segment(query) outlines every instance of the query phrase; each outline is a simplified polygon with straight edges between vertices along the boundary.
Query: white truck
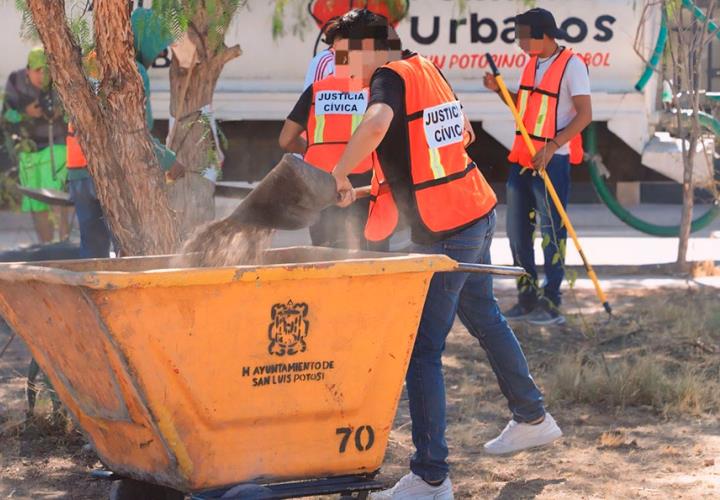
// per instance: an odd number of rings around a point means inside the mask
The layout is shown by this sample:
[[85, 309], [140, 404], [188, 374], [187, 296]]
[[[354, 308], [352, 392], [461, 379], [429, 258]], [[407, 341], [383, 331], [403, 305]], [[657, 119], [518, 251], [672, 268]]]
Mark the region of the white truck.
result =
[[[662, 154], [657, 155], [659, 138], [654, 137], [654, 126], [658, 120], [656, 109], [658, 77], [653, 78], [641, 93], [634, 87], [646, 65], [634, 48], [638, 32], [642, 35], [641, 51], [648, 59], [653, 50], [660, 24], [660, 9], [655, 9], [639, 31], [644, 2], [636, 0], [538, 0], [535, 4], [553, 11], [559, 25], [569, 33], [569, 39], [562, 42], [584, 57], [590, 70], [593, 93], [594, 121], [607, 123], [607, 129], [643, 159], [644, 164], [677, 179], [679, 157], [677, 143], [666, 141]], [[501, 145], [509, 149], [514, 136], [513, 116], [495, 94], [484, 91], [481, 77], [488, 70], [485, 53], [492, 53], [505, 79], [511, 86], [516, 85], [527, 58], [515, 43], [513, 16], [527, 8], [521, 0], [467, 0], [462, 11], [457, 0], [407, 0], [408, 12], [397, 28], [405, 47], [432, 58], [455, 88], [470, 118]], [[245, 54], [227, 65], [217, 86], [213, 107], [217, 118], [227, 122], [283, 120], [301, 93], [306, 69], [311, 58], [319, 30], [309, 11], [318, 0], [290, 2], [285, 18], [287, 31], [303, 26], [299, 33], [273, 38], [271, 26], [275, 1], [251, 0], [237, 13], [227, 37], [227, 44], [239, 43]], [[33, 43], [20, 40], [20, 16], [10, 1], [0, 4], [0, 41], [5, 53], [0, 63], [0, 79], [5, 80], [10, 72], [24, 65], [27, 52]], [[156, 68], [151, 71], [153, 108], [156, 118], [168, 118], [169, 86], [167, 69]], [[334, 0], [335, 4], [356, 4], [360, 2]], [[136, 4], [151, 5], [149, 1], [135, 0]], [[642, 168], [637, 164], [625, 168]]]

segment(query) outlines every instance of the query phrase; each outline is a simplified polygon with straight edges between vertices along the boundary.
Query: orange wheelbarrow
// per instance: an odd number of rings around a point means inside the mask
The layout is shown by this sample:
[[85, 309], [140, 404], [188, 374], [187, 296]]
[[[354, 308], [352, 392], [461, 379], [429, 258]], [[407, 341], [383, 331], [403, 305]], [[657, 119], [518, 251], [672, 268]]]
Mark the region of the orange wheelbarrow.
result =
[[171, 257], [152, 257], [11, 264], [0, 264], [0, 312], [24, 341], [102, 460], [122, 481], [113, 488], [115, 498], [182, 498], [182, 493], [192, 493], [194, 498], [287, 498], [300, 495], [339, 493], [363, 495], [380, 486], [371, 479], [381, 466], [430, 279], [435, 272], [468, 270], [518, 275], [522, 270], [490, 266], [465, 267], [442, 255], [386, 254], [300, 247], [267, 251], [262, 265], [221, 268], [168, 269]]

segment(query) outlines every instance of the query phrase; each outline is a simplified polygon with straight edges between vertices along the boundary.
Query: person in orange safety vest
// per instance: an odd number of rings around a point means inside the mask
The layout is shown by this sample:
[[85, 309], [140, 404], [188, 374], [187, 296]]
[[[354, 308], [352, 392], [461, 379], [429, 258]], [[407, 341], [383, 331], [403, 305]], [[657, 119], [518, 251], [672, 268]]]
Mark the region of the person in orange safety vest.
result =
[[[515, 265], [524, 267], [528, 275], [518, 280], [518, 303], [505, 312], [506, 317], [541, 325], [563, 324], [565, 320], [561, 312], [561, 285], [564, 278], [564, 261], [566, 245], [566, 229], [546, 189], [542, 177], [534, 174], [533, 169], [545, 169], [564, 207], [567, 207], [570, 185], [570, 166], [583, 163], [583, 153], [581, 132], [592, 120], [592, 111], [588, 70], [583, 60], [569, 48], [559, 45], [556, 40], [568, 36], [556, 26], [554, 16], [547, 10], [535, 8], [516, 17], [516, 34], [521, 48], [531, 57], [522, 75], [518, 92], [512, 95], [537, 152], [533, 157], [518, 130], [508, 158], [511, 164], [507, 185], [507, 232]], [[545, 284], [539, 288], [535, 261], [533, 235], [537, 227], [543, 238]], [[489, 72], [485, 77], [485, 87], [499, 93], [498, 84]]]
[[[347, 58], [362, 68], [364, 76], [371, 77], [367, 110], [333, 169], [341, 206], [350, 206], [357, 197], [348, 175], [374, 150], [382, 167], [374, 166], [376, 177], [373, 194], [376, 198], [368, 223], [380, 238], [392, 230], [397, 223], [391, 209], [395, 208], [410, 226], [413, 253], [446, 255], [459, 262], [490, 264], [490, 248], [496, 221], [496, 195], [465, 150], [465, 145], [474, 139], [471, 125], [458, 99], [440, 71], [431, 61], [416, 53], [402, 50], [401, 41], [385, 19], [366, 10], [355, 9], [338, 20], [351, 42]], [[493, 294], [492, 276], [488, 274], [438, 273], [431, 279], [406, 377], [413, 440], [416, 450], [410, 462], [411, 471], [389, 490], [373, 494], [371, 498], [388, 499], [432, 498], [442, 500], [453, 499], [445, 435], [446, 421], [442, 355], [446, 339], [456, 315], [485, 351], [513, 414], [511, 427], [514, 440], [503, 444], [517, 450], [547, 444], [561, 436], [561, 431], [544, 408], [542, 395], [533, 381], [520, 345], [500, 310]]]
[[[301, 96], [286, 120], [279, 138], [280, 146], [287, 151], [304, 155], [305, 162], [330, 173], [342, 154], [350, 138], [362, 119], [368, 104], [368, 81], [362, 81], [359, 68], [350, 67], [347, 56], [351, 40], [331, 21], [325, 31], [325, 41], [332, 45], [335, 56], [335, 72], [309, 86]], [[369, 241], [363, 229], [366, 221], [371, 199], [364, 199], [348, 208], [331, 207], [322, 212], [318, 221], [309, 228], [313, 245], [341, 248], [388, 250], [388, 235]], [[350, 176], [354, 187], [361, 187], [372, 183], [373, 167], [377, 166], [377, 156], [373, 150], [355, 166]]]
[[[87, 160], [81, 148], [77, 135], [77, 131], [73, 124], [69, 122], [66, 140], [66, 146], [68, 177], [67, 185], [70, 196], [74, 204], [79, 227], [81, 244], [80, 249], [81, 258], [108, 258], [110, 254], [110, 247], [112, 238], [100, 203], [97, 196], [94, 182], [87, 167]], [[92, 51], [83, 58], [84, 67], [92, 82], [97, 82], [100, 73], [95, 51]]]

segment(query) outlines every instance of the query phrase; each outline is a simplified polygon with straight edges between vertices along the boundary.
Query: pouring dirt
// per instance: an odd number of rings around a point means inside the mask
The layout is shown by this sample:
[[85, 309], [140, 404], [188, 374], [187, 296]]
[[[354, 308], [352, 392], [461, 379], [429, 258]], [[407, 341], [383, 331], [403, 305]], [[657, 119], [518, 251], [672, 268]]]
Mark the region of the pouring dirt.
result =
[[270, 246], [273, 229], [293, 230], [304, 228], [314, 223], [322, 210], [336, 203], [337, 197], [335, 180], [331, 175], [290, 154], [286, 154], [267, 176], [262, 180], [229, 216], [219, 221], [212, 222], [200, 228], [184, 245], [182, 251], [182, 265], [193, 267], [217, 267], [260, 263], [264, 250]]

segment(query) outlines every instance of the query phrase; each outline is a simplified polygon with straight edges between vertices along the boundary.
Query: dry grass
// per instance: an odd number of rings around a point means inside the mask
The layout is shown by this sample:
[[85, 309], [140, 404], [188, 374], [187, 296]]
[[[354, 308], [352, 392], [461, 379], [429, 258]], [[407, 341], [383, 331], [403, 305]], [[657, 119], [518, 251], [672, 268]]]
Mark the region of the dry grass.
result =
[[585, 354], [568, 357], [559, 361], [556, 367], [548, 376], [548, 394], [556, 400], [603, 405], [611, 407], [642, 406], [650, 407], [664, 414], [686, 414], [697, 415], [717, 412], [720, 408], [720, 380], [717, 372], [693, 368], [674, 369], [668, 366], [661, 357], [650, 354], [632, 359], [606, 360], [603, 356], [590, 357]]
[[[701, 415], [720, 411], [720, 297], [715, 293], [691, 289], [665, 294], [656, 300], [644, 298], [642, 308], [626, 307], [625, 315], [605, 327], [605, 337], [601, 333], [583, 344], [558, 356], [544, 378], [551, 398], [557, 401], [583, 403], [623, 408], [629, 406], [649, 407], [664, 415]], [[630, 317], [627, 310], [633, 311]]]
[[638, 446], [637, 441], [634, 439], [630, 440], [625, 431], [621, 430], [614, 430], [603, 432], [598, 439], [598, 449], [616, 449], [637, 448]]

